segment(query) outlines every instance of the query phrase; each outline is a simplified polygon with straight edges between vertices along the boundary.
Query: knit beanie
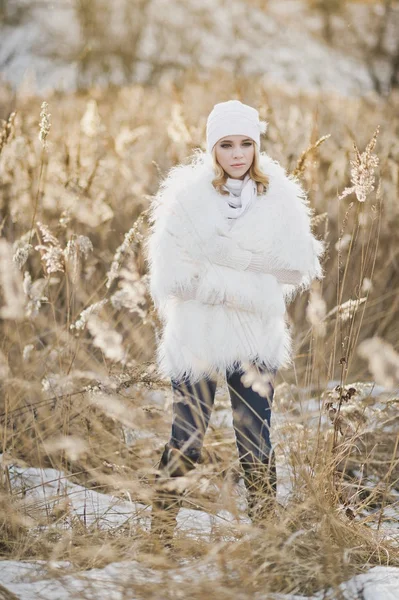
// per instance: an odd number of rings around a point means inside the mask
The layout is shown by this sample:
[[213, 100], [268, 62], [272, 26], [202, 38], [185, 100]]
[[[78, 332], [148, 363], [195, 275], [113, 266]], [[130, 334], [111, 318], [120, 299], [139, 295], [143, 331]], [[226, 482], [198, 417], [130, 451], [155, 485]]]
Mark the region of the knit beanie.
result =
[[260, 149], [260, 134], [266, 132], [267, 126], [266, 121], [260, 121], [258, 111], [254, 108], [245, 104], [238, 100], [231, 100], [215, 104], [207, 120], [206, 134], [207, 140], [207, 150], [210, 154], [214, 146], [218, 140], [228, 135], [246, 135], [255, 141]]

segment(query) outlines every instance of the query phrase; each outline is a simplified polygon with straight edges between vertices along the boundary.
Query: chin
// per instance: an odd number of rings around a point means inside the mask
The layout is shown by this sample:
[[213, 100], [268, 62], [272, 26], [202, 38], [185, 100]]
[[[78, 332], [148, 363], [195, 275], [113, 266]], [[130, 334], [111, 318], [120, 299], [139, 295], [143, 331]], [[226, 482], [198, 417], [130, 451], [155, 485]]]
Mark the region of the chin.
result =
[[248, 168], [244, 169], [244, 168], [241, 170], [235, 170], [232, 172], [230, 172], [226, 171], [229, 177], [234, 179], [234, 178], [238, 179], [244, 177], [248, 170]]

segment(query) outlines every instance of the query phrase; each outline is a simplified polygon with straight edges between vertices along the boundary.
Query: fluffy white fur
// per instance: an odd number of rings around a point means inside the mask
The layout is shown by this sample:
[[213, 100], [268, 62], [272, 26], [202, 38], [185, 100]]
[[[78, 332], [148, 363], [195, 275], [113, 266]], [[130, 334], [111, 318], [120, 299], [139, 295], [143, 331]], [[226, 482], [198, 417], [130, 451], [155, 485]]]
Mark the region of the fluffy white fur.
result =
[[[219, 372], [233, 369], [236, 361], [264, 362], [273, 370], [292, 364], [292, 342], [285, 318], [286, 305], [300, 292], [308, 288], [313, 279], [323, 279], [323, 274], [320, 259], [324, 251], [324, 243], [313, 236], [310, 226], [312, 211], [305, 193], [298, 180], [288, 175], [279, 163], [262, 151], [260, 158], [262, 170], [269, 176], [270, 184], [265, 194], [258, 196], [247, 212], [239, 218], [230, 221], [222, 214], [221, 203], [227, 201], [214, 188], [211, 182], [214, 177], [211, 156], [197, 149], [188, 165], [180, 164], [169, 170], [150, 206], [150, 231], [145, 243], [145, 251], [150, 274], [150, 292], [164, 325], [157, 347], [157, 363], [161, 377], [178, 379], [187, 375], [193, 383], [205, 376], [215, 376]], [[241, 248], [262, 253], [270, 259], [270, 266], [299, 270], [303, 275], [299, 286], [279, 284], [273, 275], [248, 271], [239, 271], [218, 265], [212, 261], [212, 247], [218, 236], [230, 236]], [[195, 299], [184, 299], [184, 292], [195, 287], [196, 291]]]

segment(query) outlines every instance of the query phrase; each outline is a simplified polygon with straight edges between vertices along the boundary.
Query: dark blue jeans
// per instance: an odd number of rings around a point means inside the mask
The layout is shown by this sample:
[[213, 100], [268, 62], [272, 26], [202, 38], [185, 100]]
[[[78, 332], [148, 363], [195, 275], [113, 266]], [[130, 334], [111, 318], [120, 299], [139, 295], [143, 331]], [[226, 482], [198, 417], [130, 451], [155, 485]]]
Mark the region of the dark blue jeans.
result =
[[[233, 415], [233, 423], [240, 462], [243, 469], [244, 482], [247, 490], [248, 513], [254, 523], [270, 512], [269, 498], [275, 498], [277, 487], [275, 456], [271, 447], [270, 434], [271, 407], [275, 389], [271, 381], [266, 382], [262, 395], [241, 383], [242, 367], [235, 362], [234, 368], [226, 374]], [[171, 380], [173, 392], [173, 418], [171, 436], [164, 448], [160, 461], [156, 481], [181, 476], [194, 468], [200, 457], [203, 442], [213, 407], [217, 381], [212, 379], [204, 378], [193, 385], [184, 377], [181, 381]], [[166, 489], [161, 485], [155, 485], [156, 494], [152, 506], [152, 520], [151, 531], [157, 532], [164, 540], [172, 538], [177, 514], [182, 501], [181, 493]], [[264, 366], [258, 367], [260, 373], [268, 372]], [[275, 369], [270, 371], [272, 377], [277, 373]]]
[[[274, 388], [271, 381], [267, 382], [265, 390], [261, 395], [251, 387], [247, 387], [241, 382], [242, 368], [236, 362], [236, 369], [226, 373], [226, 379], [232, 407], [233, 417], [233, 423], [240, 462], [246, 471], [261, 463], [266, 464], [270, 460], [272, 451], [270, 437], [271, 406], [274, 394]], [[217, 381], [212, 379], [205, 378], [194, 384], [184, 379], [180, 381], [171, 380], [173, 392], [173, 419], [170, 440], [166, 445], [163, 460], [164, 467], [169, 449], [176, 449], [191, 462], [195, 463], [199, 460], [204, 438], [209, 422], [214, 402]], [[277, 370], [267, 371], [266, 367], [258, 366], [259, 373], [269, 372], [273, 378]]]

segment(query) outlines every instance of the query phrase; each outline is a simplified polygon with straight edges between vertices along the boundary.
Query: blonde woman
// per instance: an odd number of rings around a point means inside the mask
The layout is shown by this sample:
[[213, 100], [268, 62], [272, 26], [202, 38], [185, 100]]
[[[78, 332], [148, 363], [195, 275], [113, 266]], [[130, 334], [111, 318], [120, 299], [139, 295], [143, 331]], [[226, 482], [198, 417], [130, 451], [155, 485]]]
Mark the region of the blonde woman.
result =
[[[237, 100], [215, 104], [207, 120], [207, 151], [196, 150], [188, 163], [171, 168], [153, 199], [150, 212], [150, 233], [146, 243], [151, 295], [163, 325], [157, 344], [156, 358], [160, 375], [170, 379], [173, 393], [173, 418], [171, 434], [161, 457], [156, 485], [157, 496], [152, 507], [152, 529], [167, 545], [171, 542], [182, 495], [167, 490], [163, 483], [192, 469], [199, 459], [214, 400], [218, 374], [225, 375], [231, 401], [237, 446], [247, 492], [249, 514], [253, 521], [261, 522], [271, 510], [276, 491], [275, 461], [269, 434], [274, 377], [278, 369], [292, 364], [292, 344], [285, 316], [286, 306], [297, 294], [308, 288], [312, 280], [324, 278], [320, 260], [324, 250], [323, 243], [312, 235], [310, 224], [311, 210], [304, 191], [296, 179], [287, 175], [284, 169], [264, 152], [260, 152], [260, 135], [266, 131], [267, 123], [260, 120], [256, 109]], [[248, 369], [256, 371], [266, 381], [261, 393], [243, 384], [242, 376]]]

